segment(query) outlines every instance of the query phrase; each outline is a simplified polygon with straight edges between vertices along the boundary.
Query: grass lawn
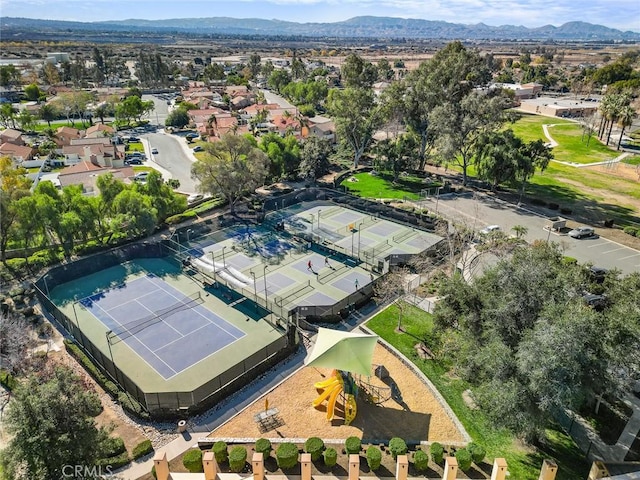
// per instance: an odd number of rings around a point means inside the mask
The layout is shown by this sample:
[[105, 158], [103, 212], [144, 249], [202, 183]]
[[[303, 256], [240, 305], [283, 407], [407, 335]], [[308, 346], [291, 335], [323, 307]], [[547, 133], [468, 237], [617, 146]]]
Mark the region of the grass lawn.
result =
[[634, 165], [640, 165], [640, 155], [635, 155], [637, 156], [628, 157], [622, 160], [622, 162], [627, 164]]
[[568, 124], [556, 125], [548, 128], [549, 132], [552, 137], [559, 145], [553, 149], [553, 153], [556, 160], [565, 162], [585, 164], [604, 161], [611, 160], [619, 156], [621, 152], [612, 150], [601, 143], [596, 136], [592, 137], [587, 147], [586, 140], [582, 140], [582, 128], [578, 125], [574, 123]]
[[[55, 131], [57, 128], [67, 126], [79, 129], [80, 130], [84, 129], [90, 126], [88, 120], [84, 123], [78, 120], [74, 120], [74, 126], [72, 123], [65, 120], [55, 121], [51, 122], [51, 129]], [[38, 123], [34, 125], [33, 130], [39, 132], [43, 132], [49, 128], [48, 123], [44, 122], [42, 123]]]
[[128, 144], [129, 146], [127, 153], [140, 152], [144, 152], [144, 148], [142, 143], [140, 142], [133, 142]]
[[572, 124], [574, 123], [558, 118], [527, 114], [524, 114], [518, 121], [513, 124], [509, 124], [506, 128], [512, 129], [517, 136], [528, 142], [540, 139], [547, 141], [543, 131], [542, 125], [547, 124]]
[[448, 367], [431, 360], [422, 360], [417, 356], [413, 345], [422, 340], [429, 346], [433, 325], [431, 315], [415, 307], [407, 305], [402, 318], [402, 327], [406, 333], [399, 334], [395, 332], [398, 321], [398, 310], [396, 306], [391, 306], [368, 321], [367, 326], [395, 347], [414, 363], [431, 380], [460, 420], [474, 441], [485, 447], [489, 458], [503, 457], [507, 460], [510, 478], [521, 480], [534, 480], [538, 478], [543, 458], [554, 458], [560, 468], [556, 480], [583, 480], [587, 476], [590, 466], [582, 453], [568, 436], [559, 430], [547, 429], [547, 441], [544, 450], [524, 446], [508, 430], [496, 428], [481, 411], [469, 409], [462, 399], [462, 392], [470, 386], [463, 381], [448, 374]]
[[399, 177], [395, 184], [392, 182], [393, 176], [382, 173], [375, 175], [371, 175], [368, 173], [360, 173], [353, 175], [358, 181], [356, 182], [344, 181], [340, 184], [347, 188], [351, 193], [362, 197], [369, 198], [402, 199], [405, 197], [414, 200], [420, 199], [420, 191], [428, 187], [420, 178], [411, 176], [405, 177]]

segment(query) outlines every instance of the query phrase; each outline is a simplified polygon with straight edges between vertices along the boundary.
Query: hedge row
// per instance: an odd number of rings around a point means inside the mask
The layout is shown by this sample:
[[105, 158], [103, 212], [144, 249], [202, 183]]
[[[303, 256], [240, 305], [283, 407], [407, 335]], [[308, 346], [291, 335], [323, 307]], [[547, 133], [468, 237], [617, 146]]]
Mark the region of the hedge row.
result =
[[[230, 471], [240, 473], [245, 468], [247, 457], [247, 450], [243, 447], [238, 446], [233, 448], [229, 454], [227, 444], [222, 441], [214, 442], [212, 450], [218, 463], [229, 463]], [[321, 457], [327, 467], [334, 467], [337, 462], [338, 453], [333, 447], [325, 448], [323, 440], [317, 437], [311, 437], [304, 443], [304, 451], [311, 454], [312, 461], [318, 461]], [[418, 448], [413, 455], [413, 462], [417, 471], [422, 472], [428, 469], [430, 459], [437, 464], [442, 464], [444, 460], [445, 450], [442, 444], [435, 442], [429, 446], [429, 453]], [[467, 471], [473, 463], [479, 464], [485, 459], [486, 451], [484, 447], [471, 442], [466, 448], [457, 449], [454, 454], [461, 470]], [[286, 442], [279, 445], [276, 451], [277, 466], [285, 471], [297, 465], [299, 452], [298, 447], [292, 443]], [[194, 468], [202, 469], [202, 452], [198, 450], [189, 450], [183, 458], [183, 465], [192, 472], [201, 471]], [[365, 452], [367, 464], [372, 472], [380, 468], [383, 456], [381, 449], [377, 446], [369, 446]], [[389, 451], [395, 460], [398, 455], [405, 455], [409, 450], [403, 438], [395, 437], [389, 441]], [[345, 442], [345, 453], [350, 454], [359, 454], [361, 450], [361, 440], [357, 437], [349, 437]], [[261, 438], [256, 441], [254, 450], [268, 458], [272, 449], [271, 442], [267, 439]]]
[[141, 442], [133, 448], [132, 452], [132, 456], [134, 460], [136, 460], [150, 453], [154, 450], [151, 441], [147, 439]]
[[126, 451], [119, 455], [107, 458], [101, 459], [96, 462], [96, 466], [102, 466], [104, 467], [109, 466], [113, 470], [120, 468], [130, 463], [131, 459]]
[[83, 367], [87, 370], [94, 379], [105, 391], [119, 402], [124, 409], [144, 419], [149, 419], [148, 412], [144, 411], [139, 403], [129, 397], [126, 393], [121, 390], [101, 372], [89, 357], [73, 342], [68, 340], [64, 340], [65, 347], [70, 354], [80, 362]]
[[640, 227], [628, 226], [623, 227], [623, 232], [629, 235], [636, 237], [640, 237]]

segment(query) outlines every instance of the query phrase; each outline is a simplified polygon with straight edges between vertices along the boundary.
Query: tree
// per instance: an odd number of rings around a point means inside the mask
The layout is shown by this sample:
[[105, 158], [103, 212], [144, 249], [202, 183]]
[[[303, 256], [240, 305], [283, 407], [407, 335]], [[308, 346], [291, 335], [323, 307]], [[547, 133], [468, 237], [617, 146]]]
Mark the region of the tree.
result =
[[267, 82], [270, 88], [275, 89], [279, 94], [283, 87], [291, 82], [291, 77], [287, 71], [280, 69], [273, 71], [269, 76]]
[[619, 110], [618, 117], [618, 122], [621, 128], [621, 130], [617, 146], [617, 150], [620, 150], [621, 145], [623, 136], [626, 128], [632, 125], [634, 119], [636, 114], [635, 110], [630, 105], [626, 105]]
[[415, 149], [416, 145], [414, 136], [410, 134], [404, 134], [392, 139], [387, 139], [379, 141], [376, 145], [375, 149], [381, 158], [377, 162], [382, 170], [393, 172], [393, 181], [396, 182], [401, 172], [405, 170], [411, 166], [412, 160], [411, 154]]
[[379, 300], [381, 304], [394, 302], [399, 313], [398, 322], [396, 329], [397, 332], [402, 332], [402, 316], [407, 305], [402, 298], [407, 292], [407, 277], [410, 273], [407, 268], [400, 268], [387, 274], [385, 278], [384, 282], [378, 282], [375, 287], [375, 295]]
[[269, 133], [261, 137], [259, 148], [266, 153], [270, 161], [269, 176], [269, 180], [278, 180], [286, 178], [296, 173], [299, 167], [300, 157], [300, 146], [294, 135], [288, 135], [283, 138], [278, 133]]
[[173, 126], [178, 128], [182, 128], [186, 126], [190, 123], [190, 119], [187, 108], [177, 108], [170, 112], [165, 121], [165, 126]]
[[4, 87], [8, 87], [19, 83], [21, 75], [19, 70], [12, 64], [0, 66], [0, 85]]
[[15, 168], [13, 162], [10, 157], [0, 157], [0, 261], [6, 262], [6, 251], [11, 235], [13, 229], [18, 219], [17, 201], [21, 198], [29, 195], [29, 189], [32, 182], [26, 178], [27, 171], [23, 168]]
[[261, 56], [256, 53], [250, 54], [248, 66], [251, 72], [251, 74], [253, 78], [257, 77], [260, 72], [261, 68]]
[[356, 88], [346, 88], [342, 90], [333, 89], [329, 91], [328, 109], [334, 120], [339, 138], [350, 146], [354, 154], [354, 168], [358, 167], [360, 159], [372, 142], [373, 134], [382, 124], [384, 118], [382, 108], [376, 104], [373, 93], [370, 89]]
[[521, 238], [525, 236], [528, 232], [528, 228], [526, 226], [520, 225], [514, 225], [511, 229], [516, 235], [517, 238]]
[[235, 203], [246, 193], [251, 192], [264, 183], [268, 169], [268, 156], [256, 146], [255, 141], [251, 136], [240, 136], [225, 134], [218, 142], [206, 144], [204, 158], [195, 162], [192, 167], [192, 179], [200, 181], [199, 190], [204, 193], [219, 194], [224, 196], [230, 203], [231, 212], [234, 213]]
[[33, 128], [36, 123], [36, 118], [26, 109], [21, 110], [16, 119], [22, 130], [29, 130], [33, 129]]
[[378, 79], [382, 81], [389, 81], [393, 79], [395, 75], [395, 73], [389, 62], [386, 58], [383, 58], [378, 61], [377, 65]]
[[5, 472], [10, 478], [21, 479], [50, 479], [64, 477], [63, 466], [68, 465], [95, 465], [108, 438], [108, 431], [102, 428], [97, 428], [94, 417], [101, 411], [100, 399], [95, 392], [88, 390], [87, 385], [67, 367], [58, 366], [53, 371], [31, 376], [15, 390], [13, 401], [9, 404], [5, 419], [7, 429], [13, 436], [3, 457], [5, 463]]
[[[26, 322], [23, 315], [12, 312], [0, 313], [0, 363], [2, 370], [12, 375], [23, 372], [27, 362], [29, 342], [30, 340], [29, 335], [25, 334], [27, 330]], [[2, 409], [0, 410], [1, 415]]]
[[437, 139], [436, 143], [442, 156], [462, 168], [463, 178], [463, 185], [467, 184], [468, 177], [467, 172], [479, 145], [478, 141], [487, 133], [496, 130], [501, 126], [508, 116], [506, 109], [509, 105], [508, 99], [500, 95], [490, 96], [483, 92], [473, 91], [462, 98], [460, 102], [449, 102], [435, 108], [430, 117], [437, 134]]
[[59, 112], [54, 104], [50, 103], [44, 103], [40, 108], [38, 113], [41, 120], [43, 120], [47, 122], [49, 128], [51, 128], [51, 121], [56, 120], [59, 116]]
[[518, 168], [523, 162], [520, 157], [522, 154], [522, 140], [518, 137], [510, 129], [498, 132], [490, 132], [479, 139], [479, 154], [476, 162], [479, 176], [482, 179], [491, 183], [493, 192], [497, 189], [498, 185], [507, 182], [515, 180]]
[[6, 127], [4, 128], [11, 128], [16, 129], [16, 118], [17, 112], [13, 105], [9, 103], [3, 103], [0, 107], [0, 123]]
[[24, 92], [28, 100], [33, 101], [38, 101], [43, 94], [43, 93], [40, 89], [37, 84], [33, 83], [23, 88]]
[[346, 57], [341, 69], [341, 79], [343, 84], [347, 87], [355, 88], [370, 89], [377, 78], [378, 74], [375, 66], [369, 62], [364, 60], [359, 56], [355, 54], [351, 54]]
[[323, 139], [313, 135], [305, 140], [302, 148], [301, 159], [299, 167], [299, 173], [302, 178], [310, 178], [314, 180], [319, 177], [325, 174], [329, 171], [330, 164], [329, 157], [334, 149], [329, 140]]
[[516, 167], [515, 178], [521, 183], [520, 202], [524, 194], [527, 182], [534, 174], [536, 170], [544, 171], [554, 157], [551, 148], [544, 143], [541, 139], [538, 139], [521, 145], [521, 154], [518, 158], [520, 162]]

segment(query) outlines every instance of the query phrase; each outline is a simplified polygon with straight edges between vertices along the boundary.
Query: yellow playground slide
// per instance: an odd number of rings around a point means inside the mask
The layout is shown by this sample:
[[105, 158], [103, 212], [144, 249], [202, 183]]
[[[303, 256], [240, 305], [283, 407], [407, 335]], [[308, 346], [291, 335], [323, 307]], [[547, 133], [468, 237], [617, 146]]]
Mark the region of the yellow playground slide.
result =
[[330, 385], [329, 387], [325, 388], [323, 392], [314, 400], [312, 404], [315, 409], [320, 405], [335, 392], [339, 393], [342, 389], [342, 385], [338, 382], [338, 383]]
[[337, 387], [332, 390], [327, 403], [327, 413], [326, 418], [330, 421], [333, 419], [335, 406], [337, 399], [339, 395], [342, 391], [342, 386], [341, 384]]

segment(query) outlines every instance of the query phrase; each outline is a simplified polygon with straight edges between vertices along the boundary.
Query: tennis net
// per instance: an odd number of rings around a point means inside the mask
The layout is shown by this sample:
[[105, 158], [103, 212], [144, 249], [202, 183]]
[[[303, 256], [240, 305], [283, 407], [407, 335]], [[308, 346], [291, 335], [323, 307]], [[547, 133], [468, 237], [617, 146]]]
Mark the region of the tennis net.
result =
[[187, 310], [204, 303], [200, 291], [182, 299], [182, 300], [155, 312], [148, 316], [126, 324], [121, 328], [113, 330], [107, 334], [107, 340], [112, 345], [132, 336], [134, 336], [150, 326], [164, 320], [165, 319], [180, 311]]

